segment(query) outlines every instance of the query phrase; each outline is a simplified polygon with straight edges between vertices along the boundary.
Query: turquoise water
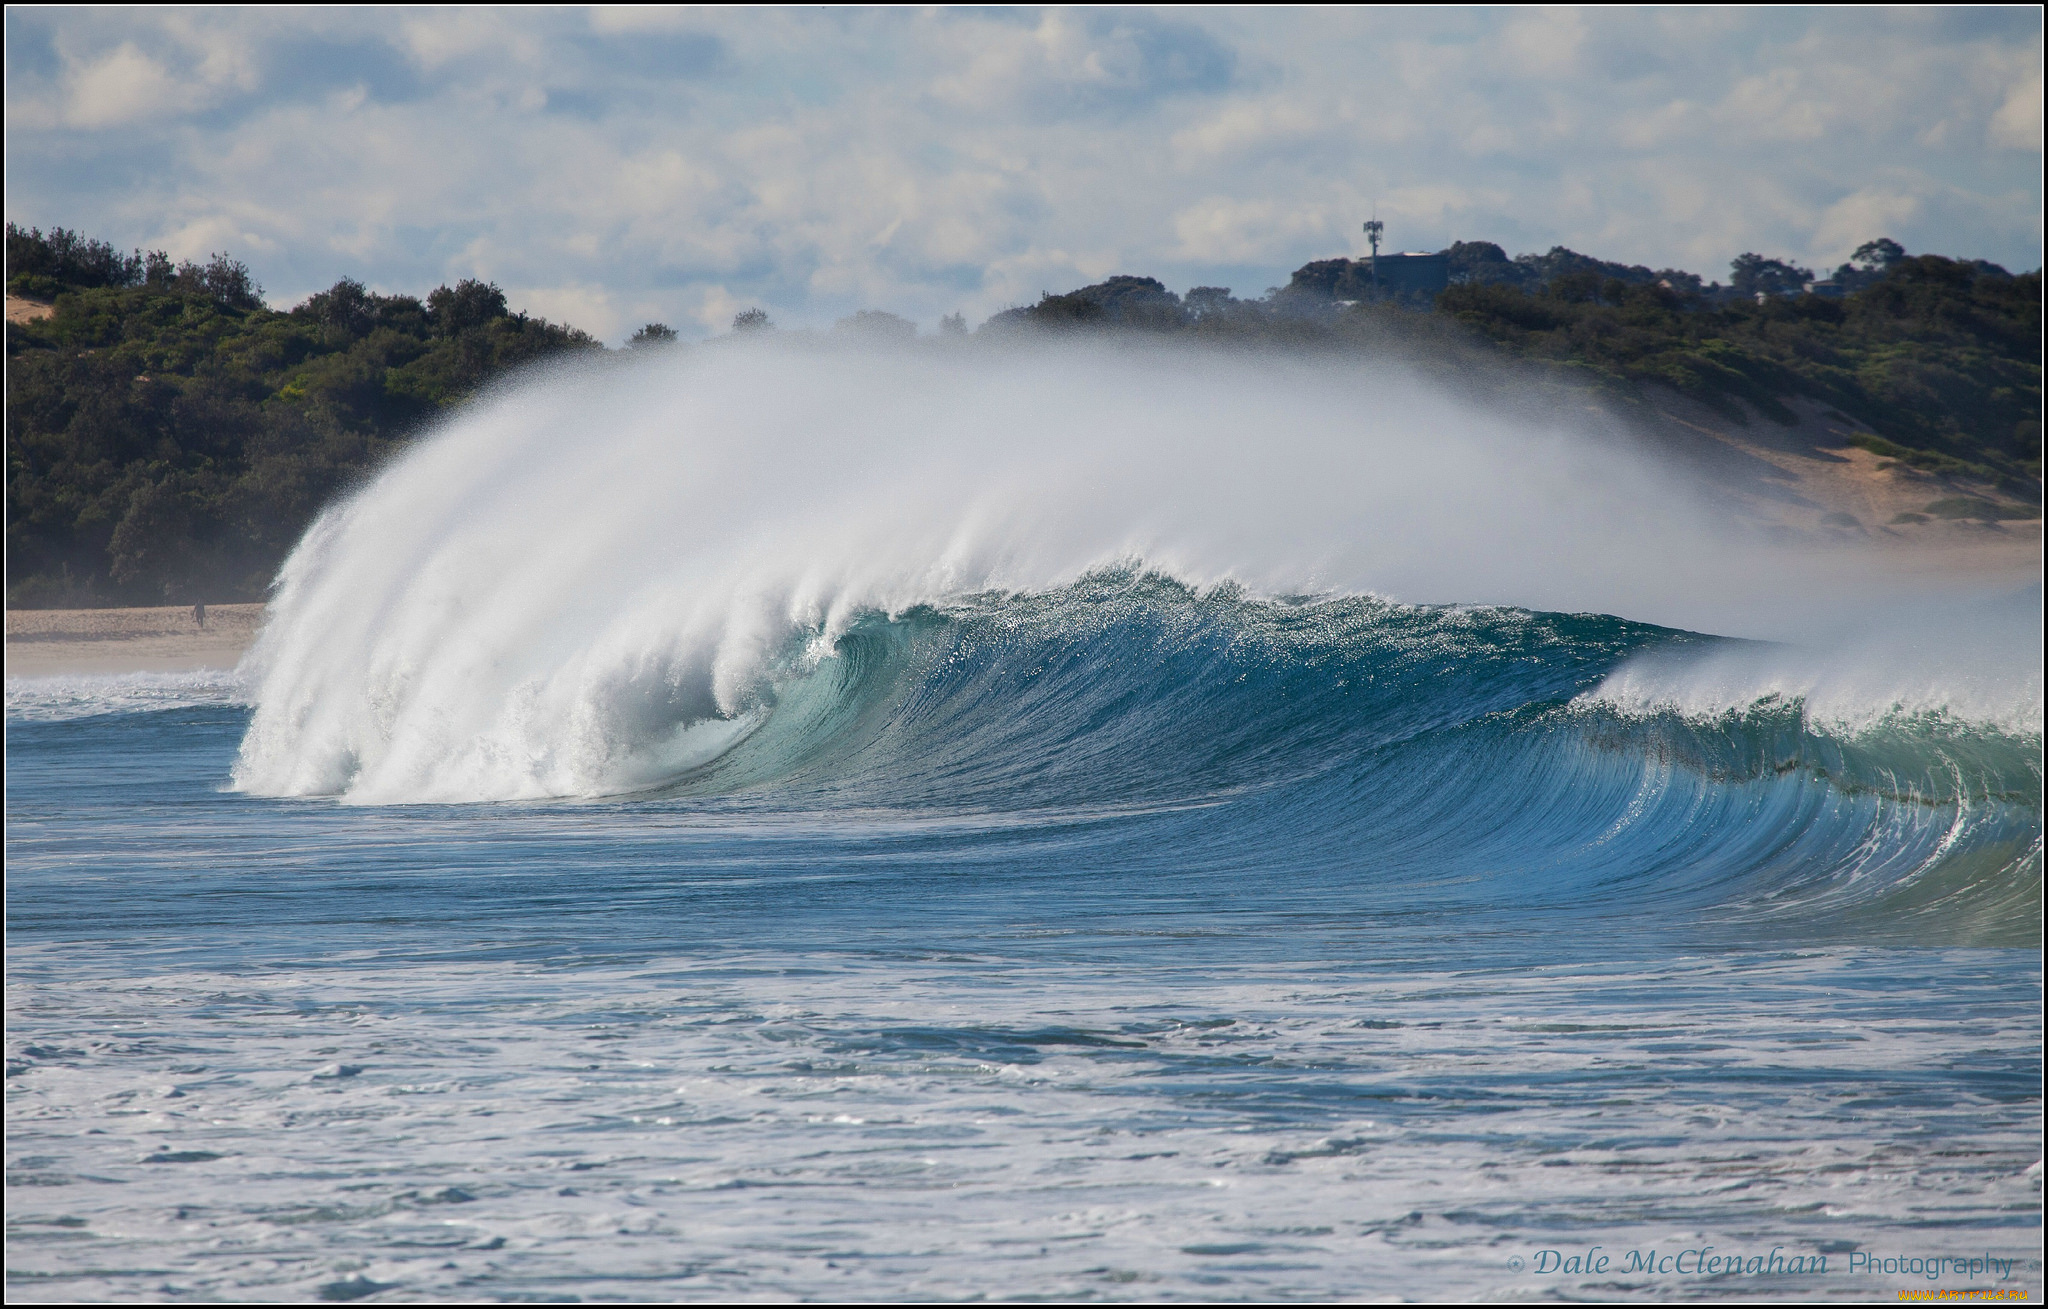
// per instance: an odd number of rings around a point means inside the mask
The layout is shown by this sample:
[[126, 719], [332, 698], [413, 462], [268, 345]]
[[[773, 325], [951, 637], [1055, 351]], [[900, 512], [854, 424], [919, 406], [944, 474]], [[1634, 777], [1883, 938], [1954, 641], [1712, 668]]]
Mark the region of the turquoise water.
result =
[[[1900, 1286], [2041, 1288], [2040, 732], [1920, 704], [1849, 720], [1775, 691], [1695, 705], [1645, 692], [1770, 650], [1608, 617], [1200, 590], [1132, 569], [1042, 592], [977, 594], [797, 633], [738, 705], [690, 704], [688, 685], [632, 682], [610, 693], [636, 784], [623, 792], [460, 803], [366, 803], [371, 760], [338, 758], [327, 793], [257, 795], [248, 683], [210, 675], [8, 682], [9, 1292], [14, 1299], [1144, 1299], [1892, 1297]], [[2000, 1273], [1884, 1274], [1867, 1262], [1934, 1254], [2015, 1260]], [[1711, 1246], [1737, 1273], [1673, 1272], [1651, 1259]], [[1608, 1266], [1552, 1267], [1596, 1244]]]

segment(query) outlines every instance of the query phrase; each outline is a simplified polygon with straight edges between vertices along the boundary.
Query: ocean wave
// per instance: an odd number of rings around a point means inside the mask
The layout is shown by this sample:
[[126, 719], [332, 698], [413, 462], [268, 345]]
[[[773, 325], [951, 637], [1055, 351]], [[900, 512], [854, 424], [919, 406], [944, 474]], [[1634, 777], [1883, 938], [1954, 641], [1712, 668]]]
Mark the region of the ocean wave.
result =
[[1799, 644], [1724, 641], [1707, 650], [1653, 651], [1623, 663], [1585, 698], [1632, 714], [1671, 713], [1704, 720], [1768, 704], [1796, 704], [1803, 719], [1834, 735], [1853, 737], [1893, 731], [1899, 723], [1921, 720], [1989, 727], [2004, 735], [2040, 737], [2043, 727], [2041, 592], [2039, 585], [2017, 591], [1932, 601], [1924, 599], [1883, 610], [1881, 622], [1828, 632]]
[[[1152, 572], [1098, 572], [1053, 592], [985, 594], [848, 618], [836, 636], [819, 627], [793, 635], [730, 712], [679, 689], [662, 674], [614, 683], [585, 712], [598, 793], [633, 792], [650, 804], [740, 798], [759, 811], [809, 815], [888, 813], [982, 821], [1013, 828], [1145, 818], [1131, 828], [1095, 832], [1087, 858], [1159, 866], [1162, 877], [1285, 873], [1293, 895], [1333, 878], [1377, 884], [1390, 909], [1422, 898], [1501, 910], [1584, 904], [1605, 911], [1698, 911], [1807, 930], [1826, 922], [1938, 941], [2036, 939], [2041, 865], [2041, 739], [1932, 709], [1892, 716], [1839, 735], [1783, 697], [1711, 714], [1608, 704], [1599, 693], [1631, 659], [1711, 665], [1732, 643], [1610, 617], [1399, 604], [1373, 597], [1258, 598], [1232, 586], [1196, 588]], [[479, 750], [455, 777], [477, 777], [496, 757]]]
[[[1180, 876], [1274, 871], [1297, 896], [1325, 878], [1371, 881], [1387, 903], [1690, 908], [1778, 923], [1866, 914], [1967, 940], [2039, 937], [2041, 748], [2036, 593], [1989, 602], [1995, 618], [1908, 657], [1875, 636], [1806, 647], [1739, 642], [1570, 608], [1571, 601], [1740, 595], [1739, 553], [1700, 528], [1684, 498], [1613, 450], [1501, 426], [1398, 376], [1360, 392], [1302, 373], [1110, 369], [1085, 359], [972, 378], [837, 355], [796, 358], [735, 352], [695, 371], [509, 392], [429, 441], [319, 521], [283, 568], [268, 625], [243, 666], [255, 704], [232, 779], [246, 793], [393, 805], [636, 796], [658, 803], [726, 798], [780, 814], [889, 812], [1019, 827], [1102, 822], [1085, 855]], [[1817, 590], [1812, 610], [1872, 611]]]

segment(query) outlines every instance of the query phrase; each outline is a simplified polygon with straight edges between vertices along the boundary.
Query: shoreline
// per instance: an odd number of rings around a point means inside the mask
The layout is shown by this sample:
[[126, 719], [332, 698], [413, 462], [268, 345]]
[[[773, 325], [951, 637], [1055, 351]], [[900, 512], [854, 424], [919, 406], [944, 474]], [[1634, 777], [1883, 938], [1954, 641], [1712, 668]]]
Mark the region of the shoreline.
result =
[[261, 627], [264, 604], [207, 605], [205, 627], [201, 628], [191, 606], [109, 609], [7, 610], [5, 634], [5, 676], [9, 679], [86, 675], [107, 676], [138, 673], [168, 673], [234, 669]]

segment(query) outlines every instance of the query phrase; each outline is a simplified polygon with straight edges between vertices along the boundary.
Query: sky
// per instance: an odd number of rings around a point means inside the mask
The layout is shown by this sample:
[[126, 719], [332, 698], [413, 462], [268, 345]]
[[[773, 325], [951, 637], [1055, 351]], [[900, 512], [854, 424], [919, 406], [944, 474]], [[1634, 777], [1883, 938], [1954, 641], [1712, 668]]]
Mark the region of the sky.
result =
[[2039, 8], [1857, 9], [493, 9], [13, 8], [6, 10], [5, 217], [191, 258], [221, 250], [245, 261], [280, 307], [351, 275], [379, 291], [417, 294], [466, 276], [496, 281], [515, 306], [617, 341], [650, 320], [699, 338], [756, 305], [785, 327], [823, 327], [860, 308], [891, 310], [931, 328], [948, 312], [979, 322], [993, 312], [1123, 272], [1258, 296], [1307, 260], [1364, 253], [1363, 220], [1385, 221], [1387, 249], [1438, 249], [1454, 240], [1494, 240], [1512, 254], [1564, 245], [1599, 257], [1726, 278], [1728, 260], [1749, 250], [1829, 270], [1870, 237], [2027, 270], [2042, 264], [2043, 41]]

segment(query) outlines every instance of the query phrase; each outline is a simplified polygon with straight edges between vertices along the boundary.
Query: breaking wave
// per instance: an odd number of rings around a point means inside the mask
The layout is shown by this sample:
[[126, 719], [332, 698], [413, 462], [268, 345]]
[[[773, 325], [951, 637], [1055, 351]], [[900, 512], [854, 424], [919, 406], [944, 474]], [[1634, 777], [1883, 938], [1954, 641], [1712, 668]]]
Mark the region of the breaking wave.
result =
[[[1875, 637], [1815, 648], [1734, 640], [1584, 610], [1681, 621], [1786, 605], [1730, 582], [1759, 547], [1719, 533], [1688, 494], [1614, 444], [1479, 410], [1394, 371], [1348, 378], [1245, 361], [1028, 355], [997, 364], [847, 352], [735, 349], [595, 376], [558, 376], [497, 395], [318, 522], [283, 571], [270, 622], [242, 671], [256, 705], [233, 775], [242, 791], [373, 803], [450, 803], [572, 797], [739, 798], [759, 812], [917, 812], [991, 823], [1095, 823], [1085, 858], [1157, 864], [1163, 876], [1255, 873], [1272, 895], [1311, 894], [1319, 879], [1369, 880], [1394, 902], [1639, 905], [1925, 941], [2037, 941], [2042, 853], [2038, 591], [1985, 602], [1967, 654], [1954, 626], [1910, 658]], [[1808, 577], [1848, 606], [1854, 585]]]

